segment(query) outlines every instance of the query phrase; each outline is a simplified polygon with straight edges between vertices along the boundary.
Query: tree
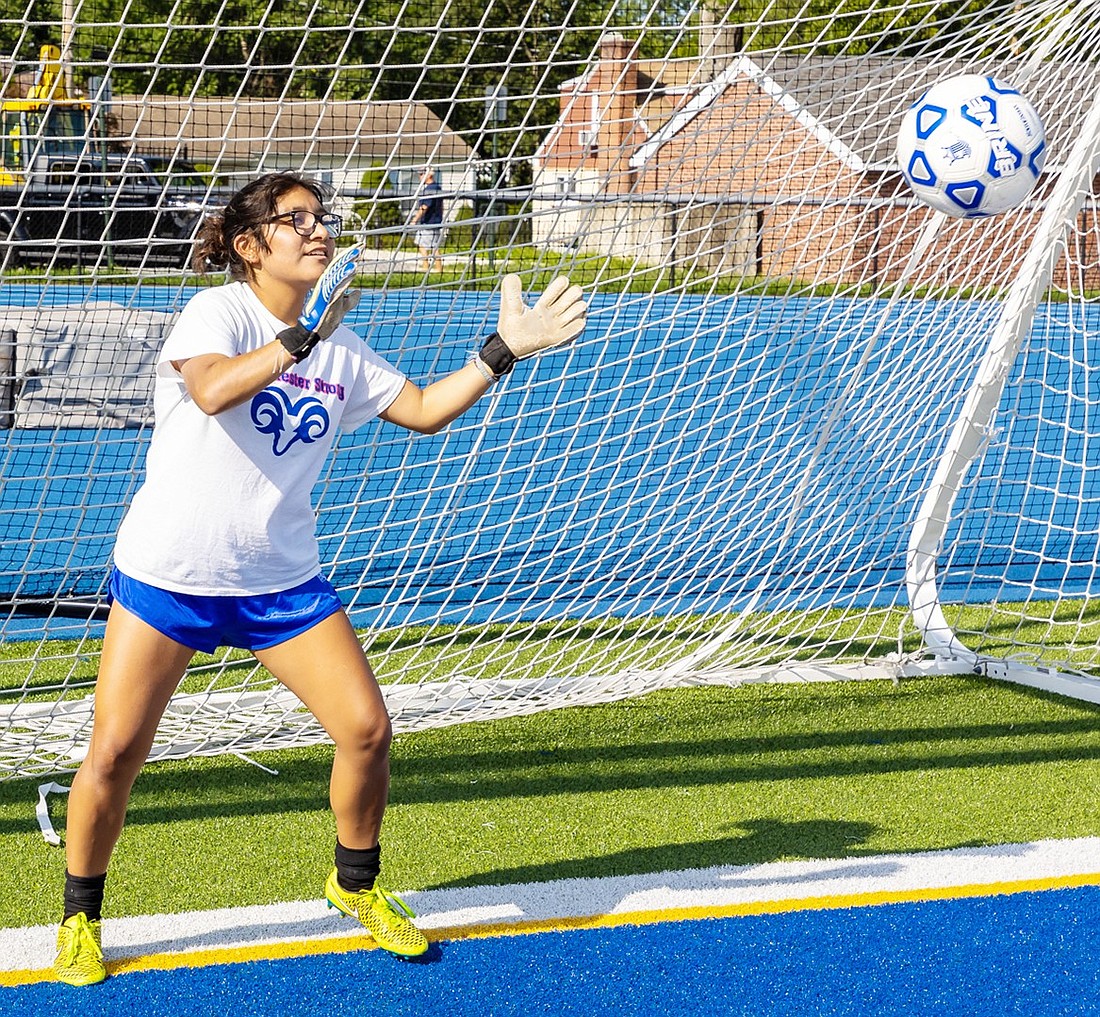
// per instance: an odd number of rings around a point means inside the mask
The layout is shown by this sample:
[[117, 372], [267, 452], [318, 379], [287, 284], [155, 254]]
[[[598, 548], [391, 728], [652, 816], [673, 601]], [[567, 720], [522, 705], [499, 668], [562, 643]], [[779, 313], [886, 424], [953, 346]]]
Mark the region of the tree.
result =
[[[706, 0], [711, 9], [687, 5], [687, 0], [625, 0], [613, 3], [580, 3], [575, 0], [424, 0], [415, 6], [401, 0], [150, 0], [73, 0], [71, 66], [78, 85], [109, 68], [115, 93], [392, 100], [424, 103], [485, 157], [494, 148], [514, 158], [530, 155], [557, 116], [559, 86], [593, 65], [602, 33], [615, 29], [636, 40], [642, 58], [696, 55], [700, 32], [721, 31], [725, 53], [779, 48], [813, 54], [900, 52], [930, 43], [947, 23], [985, 25], [1018, 6], [1021, 0], [910, 0]], [[25, 0], [21, 17], [0, 20], [0, 48], [10, 54], [17, 70], [32, 70], [42, 43], [61, 43], [61, 0]], [[509, 95], [506, 121], [498, 126], [487, 113], [486, 93], [504, 87]]]
[[[485, 92], [503, 85], [516, 100], [509, 105], [508, 133], [500, 138], [500, 151], [530, 152], [537, 142], [531, 131], [554, 120], [558, 84], [583, 70], [594, 52], [603, 16], [598, 8], [562, 0], [487, 0], [429, 0], [414, 7], [397, 0], [339, 0], [272, 3], [267, 0], [173, 0], [167, 10], [159, 0], [74, 0], [74, 28], [69, 56], [74, 79], [80, 84], [109, 68], [115, 93], [415, 101], [424, 103], [476, 147], [486, 147]], [[22, 19], [0, 21], [0, 44], [20, 71], [35, 67], [40, 44], [61, 42], [61, 0], [27, 0]]]
[[737, 0], [731, 5], [718, 0], [706, 0], [706, 20], [725, 31], [727, 51], [755, 51], [777, 48], [818, 55], [860, 55], [885, 51], [896, 55], [914, 51], [936, 40], [950, 23], [958, 27], [972, 25], [978, 30], [1021, 8], [1021, 0], [910, 0], [909, 4], [893, 0]]

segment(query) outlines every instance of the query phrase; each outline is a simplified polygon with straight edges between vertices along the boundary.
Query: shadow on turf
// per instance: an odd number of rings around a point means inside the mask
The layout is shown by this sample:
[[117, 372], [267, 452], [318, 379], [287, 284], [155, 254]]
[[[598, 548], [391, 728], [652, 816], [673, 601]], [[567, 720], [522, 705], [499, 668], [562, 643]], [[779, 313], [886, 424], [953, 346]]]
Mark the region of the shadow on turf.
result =
[[860, 853], [859, 846], [868, 842], [878, 829], [871, 823], [828, 820], [785, 821], [762, 818], [728, 825], [730, 830], [739, 829], [747, 833], [712, 840], [632, 849], [603, 856], [560, 860], [550, 863], [492, 870], [442, 884], [451, 887], [538, 883], [561, 879], [618, 876], [709, 868], [730, 865], [748, 865], [800, 858], [841, 858]]
[[[865, 728], [706, 737], [705, 726], [723, 718], [700, 720], [697, 738], [669, 739], [657, 713], [654, 724], [619, 734], [616, 744], [598, 725], [582, 740], [573, 733], [571, 744], [562, 744], [551, 726], [518, 735], [507, 723], [461, 751], [438, 751], [430, 740], [438, 731], [407, 736], [395, 744], [391, 804], [407, 806], [487, 801], [511, 798], [698, 787], [949, 770], [1100, 760], [1100, 729], [1095, 716], [927, 727]], [[326, 804], [332, 749], [323, 747], [311, 750], [268, 753], [258, 757], [277, 770], [277, 776], [231, 761], [196, 760], [151, 764], [139, 776], [127, 816], [127, 826], [323, 810]], [[33, 808], [38, 781], [0, 781], [0, 807], [18, 802], [20, 817], [0, 819], [0, 836], [37, 831]], [[64, 800], [51, 805], [57, 829], [64, 828]], [[750, 850], [737, 853], [740, 861], [767, 860]], [[629, 703], [603, 709], [630, 710]]]

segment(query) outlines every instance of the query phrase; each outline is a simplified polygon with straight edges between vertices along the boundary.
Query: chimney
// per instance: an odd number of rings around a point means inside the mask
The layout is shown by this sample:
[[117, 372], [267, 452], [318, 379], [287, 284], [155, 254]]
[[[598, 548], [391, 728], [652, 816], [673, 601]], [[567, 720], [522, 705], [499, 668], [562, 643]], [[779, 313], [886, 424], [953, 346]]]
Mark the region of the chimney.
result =
[[633, 152], [634, 114], [638, 89], [638, 74], [635, 59], [635, 45], [618, 33], [607, 33], [599, 41], [599, 62], [591, 80], [592, 124], [595, 135], [595, 164], [607, 179], [606, 192], [623, 193], [631, 190], [633, 182], [629, 161]]

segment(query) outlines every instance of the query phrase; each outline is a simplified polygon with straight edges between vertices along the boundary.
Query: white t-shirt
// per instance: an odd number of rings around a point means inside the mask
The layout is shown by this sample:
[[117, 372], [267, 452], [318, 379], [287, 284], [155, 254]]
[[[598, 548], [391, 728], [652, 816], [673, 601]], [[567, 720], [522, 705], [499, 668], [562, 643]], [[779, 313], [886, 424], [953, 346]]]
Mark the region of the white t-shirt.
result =
[[241, 354], [266, 345], [287, 326], [266, 310], [246, 283], [233, 283], [199, 292], [187, 304], [165, 342], [158, 361], [154, 395], [155, 425], [147, 458], [146, 477], [121, 524], [115, 550], [115, 564], [124, 574], [162, 589], [200, 595], [254, 595], [283, 591], [306, 581], [320, 572], [311, 493], [338, 431], [350, 431], [383, 412], [401, 392], [407, 378], [373, 352], [357, 334], [342, 325], [309, 355], [245, 403], [211, 416], [196, 407], [172, 362], [210, 353]]

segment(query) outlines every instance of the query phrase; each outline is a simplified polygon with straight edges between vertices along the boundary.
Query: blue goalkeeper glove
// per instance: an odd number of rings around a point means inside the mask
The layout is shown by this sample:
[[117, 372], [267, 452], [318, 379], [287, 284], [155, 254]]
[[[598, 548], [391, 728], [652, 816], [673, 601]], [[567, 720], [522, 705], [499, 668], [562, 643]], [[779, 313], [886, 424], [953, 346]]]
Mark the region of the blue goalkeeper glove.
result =
[[328, 338], [340, 323], [346, 314], [356, 306], [360, 295], [358, 289], [350, 292], [348, 288], [357, 270], [361, 249], [354, 245], [334, 259], [328, 266], [308, 296], [297, 324], [278, 333], [277, 337], [296, 362], [304, 360], [318, 343]]

